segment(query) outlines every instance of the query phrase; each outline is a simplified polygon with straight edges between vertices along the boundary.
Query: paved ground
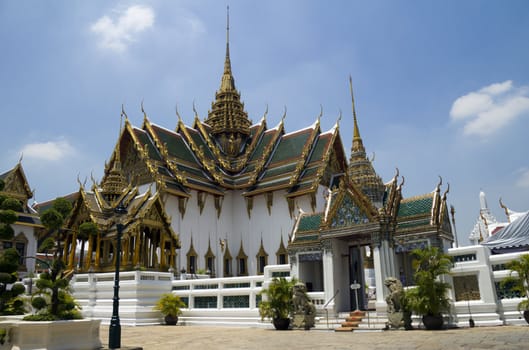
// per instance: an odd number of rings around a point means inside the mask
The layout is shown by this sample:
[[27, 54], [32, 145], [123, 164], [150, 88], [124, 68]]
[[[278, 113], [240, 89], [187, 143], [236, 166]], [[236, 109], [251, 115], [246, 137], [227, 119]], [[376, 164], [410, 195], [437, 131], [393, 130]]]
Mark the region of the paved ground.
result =
[[[252, 328], [190, 326], [158, 326], [122, 327], [122, 347], [142, 346], [144, 350], [193, 349], [205, 350], [212, 349], [329, 349], [380, 350], [384, 349], [399, 350], [421, 349], [434, 350], [442, 349], [487, 350], [512, 350], [529, 349], [529, 326], [511, 326], [466, 328], [437, 331], [416, 330], [408, 331], [361, 332], [341, 333], [320, 330], [302, 331], [304, 330], [277, 331], [269, 329]], [[101, 326], [101, 332], [100, 336], [104, 346], [108, 346], [108, 326]]]

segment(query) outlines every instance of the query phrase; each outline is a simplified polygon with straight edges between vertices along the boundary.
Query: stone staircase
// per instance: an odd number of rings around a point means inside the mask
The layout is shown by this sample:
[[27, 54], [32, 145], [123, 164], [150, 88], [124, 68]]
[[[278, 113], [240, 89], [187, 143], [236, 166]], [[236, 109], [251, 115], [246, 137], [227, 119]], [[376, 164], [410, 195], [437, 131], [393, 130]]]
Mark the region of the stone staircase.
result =
[[344, 320], [338, 328], [334, 328], [336, 332], [348, 332], [355, 331], [359, 332], [376, 331], [380, 331], [384, 329], [386, 325], [387, 319], [386, 315], [379, 315], [374, 311], [362, 311], [356, 310], [349, 313], [341, 314], [338, 316]]
[[366, 314], [364, 311], [356, 310], [355, 311], [351, 311], [347, 317], [346, 317], [344, 322], [342, 322], [341, 326], [335, 329], [336, 332], [350, 332], [356, 329], [358, 329], [359, 326]]

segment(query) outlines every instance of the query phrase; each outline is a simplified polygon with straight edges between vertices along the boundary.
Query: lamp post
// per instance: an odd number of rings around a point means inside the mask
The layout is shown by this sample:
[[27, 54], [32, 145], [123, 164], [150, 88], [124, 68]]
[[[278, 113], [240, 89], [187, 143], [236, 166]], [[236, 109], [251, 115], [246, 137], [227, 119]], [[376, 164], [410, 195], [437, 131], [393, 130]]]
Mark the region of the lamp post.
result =
[[114, 349], [121, 348], [121, 329], [119, 315], [119, 279], [121, 247], [121, 239], [124, 226], [121, 219], [121, 217], [128, 212], [121, 201], [114, 211], [118, 218], [118, 221], [116, 226], [117, 230], [116, 244], [115, 261], [114, 295], [113, 298], [113, 311], [110, 323], [109, 332], [109, 348]]

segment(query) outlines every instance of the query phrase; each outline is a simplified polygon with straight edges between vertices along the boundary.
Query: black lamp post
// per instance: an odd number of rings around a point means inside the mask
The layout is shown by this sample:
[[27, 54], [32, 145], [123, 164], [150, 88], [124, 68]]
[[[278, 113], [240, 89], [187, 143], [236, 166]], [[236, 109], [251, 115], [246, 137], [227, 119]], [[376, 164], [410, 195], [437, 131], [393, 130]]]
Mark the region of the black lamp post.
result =
[[128, 212], [121, 201], [114, 211], [118, 218], [118, 222], [116, 226], [117, 230], [115, 261], [114, 295], [113, 298], [113, 311], [110, 323], [109, 332], [109, 348], [114, 349], [121, 348], [121, 329], [119, 315], [119, 279], [121, 247], [121, 240], [124, 226], [121, 220], [121, 217]]

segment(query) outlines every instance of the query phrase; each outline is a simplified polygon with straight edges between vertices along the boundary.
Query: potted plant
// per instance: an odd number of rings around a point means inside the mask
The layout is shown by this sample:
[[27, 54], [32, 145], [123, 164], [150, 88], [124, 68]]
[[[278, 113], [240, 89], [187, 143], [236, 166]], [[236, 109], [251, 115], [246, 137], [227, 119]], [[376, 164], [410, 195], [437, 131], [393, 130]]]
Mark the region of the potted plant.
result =
[[171, 293], [164, 293], [160, 298], [155, 304], [154, 309], [160, 311], [164, 316], [165, 321], [167, 325], [176, 325], [178, 321], [178, 316], [182, 314], [181, 308], [185, 307], [186, 305], [181, 299], [180, 297]]
[[261, 301], [259, 305], [259, 311], [262, 321], [265, 317], [271, 319], [274, 326], [277, 330], [285, 330], [289, 328], [290, 322], [290, 314], [293, 309], [293, 304], [292, 300], [293, 296], [293, 288], [297, 281], [296, 279], [287, 280], [286, 278], [281, 277], [279, 278], [274, 278], [271, 282], [268, 288], [262, 290], [260, 294], [265, 296], [265, 300]]
[[450, 300], [447, 293], [451, 287], [449, 283], [444, 282], [439, 279], [440, 276], [449, 273], [452, 266], [452, 258], [435, 247], [429, 247], [425, 249], [416, 249], [411, 252], [415, 257], [412, 263], [414, 274], [415, 286], [406, 291], [406, 303], [410, 310], [422, 316], [422, 320], [426, 329], [443, 329], [443, 320], [442, 313], [448, 311], [450, 306]]
[[[510, 286], [511, 290], [520, 294], [520, 296], [525, 298], [517, 305], [518, 311], [523, 311], [523, 316], [527, 323], [529, 323], [529, 258], [529, 254], [524, 254], [519, 257], [519, 259], [510, 262], [505, 266], [511, 270], [510, 275], [500, 283], [503, 287]], [[518, 276], [513, 276], [514, 271]]]

